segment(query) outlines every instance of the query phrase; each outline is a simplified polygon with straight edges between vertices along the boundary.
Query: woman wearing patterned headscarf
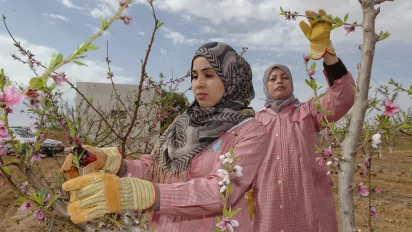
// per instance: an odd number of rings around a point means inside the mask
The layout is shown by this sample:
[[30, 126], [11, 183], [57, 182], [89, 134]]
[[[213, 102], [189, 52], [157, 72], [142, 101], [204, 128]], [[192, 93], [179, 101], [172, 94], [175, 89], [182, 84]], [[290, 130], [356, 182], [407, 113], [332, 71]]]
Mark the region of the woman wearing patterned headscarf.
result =
[[[311, 52], [310, 56], [314, 59], [323, 58], [324, 72], [327, 79], [328, 87], [325, 94], [319, 101], [320, 106], [330, 112], [325, 115], [318, 110], [315, 103], [312, 99], [301, 104], [294, 94], [292, 75], [288, 67], [277, 63], [268, 67], [264, 75], [263, 81], [266, 98], [265, 108], [256, 114], [256, 118], [262, 122], [268, 130], [270, 143], [266, 158], [263, 162], [256, 181], [256, 213], [253, 231], [302, 232], [338, 232], [335, 206], [330, 179], [320, 153], [316, 153], [315, 144], [319, 146], [318, 139], [318, 134], [323, 127], [322, 121], [334, 122], [343, 117], [353, 105], [355, 84], [353, 78], [336, 54], [329, 38], [331, 25], [321, 21], [315, 22], [309, 18], [314, 12], [306, 11], [311, 26], [303, 22], [299, 23], [310, 44]], [[327, 16], [323, 10], [319, 10], [320, 16]]]
[[[223, 203], [220, 196], [224, 183], [218, 170], [222, 168], [222, 157], [232, 146], [239, 159], [234, 161], [227, 159], [233, 166], [238, 165], [243, 168], [229, 178], [233, 186], [228, 203], [234, 209], [243, 208], [233, 219], [238, 221], [228, 221], [220, 226], [237, 227], [235, 231], [252, 231], [246, 202], [244, 196], [251, 186], [267, 148], [267, 132], [263, 125], [254, 118], [254, 111], [249, 105], [254, 96], [252, 81], [252, 72], [249, 64], [229, 46], [222, 43], [212, 42], [201, 46], [196, 52], [192, 62], [191, 70], [192, 88], [195, 99], [185, 112], [174, 121], [160, 138], [158, 146], [153, 150], [151, 155], [145, 155], [138, 161], [123, 160], [117, 149], [83, 146], [96, 160], [86, 167], [87, 175], [72, 179], [63, 184], [63, 190], [73, 192], [68, 209], [72, 222], [81, 223], [111, 212], [152, 209], [154, 214], [152, 223], [156, 231], [209, 231], [216, 226], [216, 216], [222, 216]], [[71, 158], [68, 158], [61, 170], [66, 171], [71, 168]], [[103, 170], [113, 174], [103, 174], [92, 171]]]

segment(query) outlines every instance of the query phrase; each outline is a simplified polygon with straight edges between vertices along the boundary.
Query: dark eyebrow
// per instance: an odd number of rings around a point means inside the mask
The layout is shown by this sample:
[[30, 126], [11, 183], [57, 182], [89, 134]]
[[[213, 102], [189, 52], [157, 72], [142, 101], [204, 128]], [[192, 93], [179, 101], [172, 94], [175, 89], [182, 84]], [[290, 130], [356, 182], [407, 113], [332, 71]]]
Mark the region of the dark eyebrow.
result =
[[[279, 75], [275, 74], [271, 74], [270, 77], [273, 77], [271, 76], [276, 77]], [[284, 71], [280, 76], [287, 75], [288, 76]]]
[[[204, 71], [209, 70], [214, 68], [211, 67], [207, 67], [202, 69], [199, 71]], [[196, 70], [192, 70], [192, 72], [198, 72]]]

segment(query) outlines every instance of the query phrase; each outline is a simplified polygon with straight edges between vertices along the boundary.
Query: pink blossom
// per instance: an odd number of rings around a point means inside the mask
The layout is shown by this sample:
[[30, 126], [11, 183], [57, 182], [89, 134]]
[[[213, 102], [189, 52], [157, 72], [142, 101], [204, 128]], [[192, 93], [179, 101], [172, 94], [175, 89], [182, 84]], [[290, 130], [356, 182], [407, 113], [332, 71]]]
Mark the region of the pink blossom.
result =
[[52, 194], [49, 193], [45, 199], [45, 202], [49, 201], [51, 199], [52, 195]]
[[390, 117], [391, 117], [396, 113], [400, 111], [399, 108], [390, 101], [388, 100], [384, 100], [383, 103], [385, 106], [385, 110], [384, 115]]
[[362, 178], [367, 178], [368, 177], [368, 173], [363, 171], [362, 172], [361, 170], [360, 175]]
[[0, 152], [0, 156], [5, 155], [7, 155], [8, 152], [6, 148], [3, 148]]
[[121, 16], [120, 19], [122, 19], [125, 24], [128, 25], [131, 23], [132, 18], [128, 16], [124, 15], [126, 16]]
[[332, 155], [332, 148], [330, 145], [328, 149], [323, 149], [323, 156], [326, 157], [331, 157]]
[[356, 188], [358, 192], [361, 196], [368, 196], [369, 194], [368, 187], [361, 182], [361, 183], [356, 186]]
[[62, 85], [66, 82], [67, 82], [66, 76], [65, 73], [61, 73], [57, 74], [53, 74], [49, 76], [54, 79], [57, 85]]
[[0, 120], [0, 138], [10, 139], [10, 136], [8, 135], [8, 131], [6, 127], [5, 128], [5, 124], [4, 122]]
[[32, 207], [32, 204], [30, 202], [26, 201], [27, 202], [24, 202], [20, 208], [20, 210], [24, 212], [24, 213], [28, 213]]
[[355, 31], [355, 27], [344, 26], [345, 32], [346, 30], [346, 35], [348, 35], [350, 33]]
[[370, 158], [365, 158], [364, 163], [365, 167], [368, 169], [369, 169], [371, 164], [370, 163]]
[[317, 72], [314, 70], [310, 70], [309, 73], [310, 76], [312, 76]]
[[227, 231], [232, 232], [235, 230], [232, 228], [235, 228], [239, 226], [239, 222], [235, 220], [229, 220], [229, 218], [225, 218], [220, 222], [215, 225], [222, 231], [229, 230]]
[[6, 111], [9, 115], [10, 114], [13, 113], [13, 109], [8, 107], [7, 106]]
[[316, 160], [319, 164], [320, 165], [324, 165], [324, 158], [320, 157], [317, 157]]
[[39, 224], [40, 224], [44, 222], [45, 220], [45, 215], [43, 211], [41, 210], [35, 210], [34, 213], [33, 217], [36, 218], [37, 218], [38, 225]]
[[29, 183], [28, 185], [28, 181], [24, 181], [20, 187], [19, 188], [24, 194], [28, 194], [27, 190]]
[[379, 213], [378, 215], [376, 207], [371, 207], [370, 214], [372, 216], [378, 218], [379, 217]]
[[382, 191], [378, 190], [380, 189], [374, 188], [373, 187], [372, 192], [379, 193]]
[[17, 92], [16, 92], [13, 85], [11, 85], [7, 87], [6, 86], [3, 92], [0, 96], [0, 102], [1, 102], [7, 105], [15, 105], [19, 104], [24, 101], [24, 96], [21, 94]]
[[303, 58], [305, 63], [309, 62], [310, 58], [308, 56], [304, 55]]
[[128, 4], [129, 0], [120, 0], [119, 3], [120, 7], [124, 7], [122, 6], [126, 5], [127, 2]]
[[36, 60], [33, 60], [33, 63], [37, 65], [38, 68], [41, 64], [40, 61]]
[[32, 156], [30, 162], [33, 163], [37, 161], [38, 162], [42, 161], [41, 160], [41, 156], [38, 154], [36, 154]]

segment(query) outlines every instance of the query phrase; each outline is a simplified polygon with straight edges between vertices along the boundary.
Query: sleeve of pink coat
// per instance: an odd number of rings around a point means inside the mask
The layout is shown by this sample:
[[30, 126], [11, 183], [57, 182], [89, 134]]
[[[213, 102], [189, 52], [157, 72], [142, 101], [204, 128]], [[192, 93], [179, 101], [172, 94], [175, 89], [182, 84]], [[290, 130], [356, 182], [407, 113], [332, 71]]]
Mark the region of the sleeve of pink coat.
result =
[[[199, 216], [212, 214], [221, 212], [223, 205], [220, 195], [221, 186], [217, 183], [221, 180], [216, 171], [221, 168], [221, 163], [217, 162], [214, 167], [213, 171], [204, 178], [197, 178], [184, 183], [166, 184], [159, 184], [160, 194], [160, 208], [159, 213], [164, 214]], [[266, 129], [259, 123], [254, 121], [244, 133], [238, 135], [239, 140], [235, 143], [234, 150], [240, 159], [233, 165], [240, 165], [243, 169], [243, 177], [231, 177], [233, 191], [229, 200], [229, 204], [242, 199], [245, 193], [250, 187], [253, 180], [258, 170], [258, 168], [266, 153], [268, 142]]]
[[152, 165], [152, 156], [150, 155], [142, 155], [140, 159], [138, 160], [125, 160], [127, 166], [127, 170], [123, 177], [132, 177], [141, 179], [151, 181], [150, 176], [149, 178], [150, 170], [150, 169]]
[[[324, 96], [320, 98], [320, 103], [323, 109], [325, 109], [332, 114], [326, 117], [329, 122], [337, 121], [343, 117], [350, 109], [354, 105], [355, 84], [354, 80], [349, 70], [346, 75], [339, 79], [334, 81], [333, 87], [328, 86]], [[322, 122], [323, 118], [323, 114], [319, 113], [316, 107], [314, 102], [311, 100], [309, 101], [311, 110], [315, 116], [316, 123], [319, 130], [323, 130]], [[326, 73], [324, 70], [324, 74], [326, 77]]]

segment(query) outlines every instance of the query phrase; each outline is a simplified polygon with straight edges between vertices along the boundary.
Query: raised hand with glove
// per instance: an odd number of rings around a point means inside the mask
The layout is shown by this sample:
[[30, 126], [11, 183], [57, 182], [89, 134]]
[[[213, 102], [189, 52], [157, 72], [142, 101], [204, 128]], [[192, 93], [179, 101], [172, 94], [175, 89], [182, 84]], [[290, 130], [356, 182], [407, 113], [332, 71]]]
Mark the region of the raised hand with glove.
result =
[[[336, 55], [335, 50], [330, 39], [331, 27], [332, 27], [331, 23], [324, 20], [327, 16], [325, 11], [322, 9], [318, 9], [319, 14], [312, 11], [305, 11], [305, 13], [309, 22], [309, 25], [302, 20], [299, 25], [302, 31], [310, 43], [310, 57], [315, 60], [318, 60], [322, 58], [327, 54], [334, 56]], [[313, 19], [318, 19], [316, 21]]]
[[[88, 145], [84, 145], [80, 146], [87, 152], [86, 164], [85, 170], [86, 174], [102, 170], [112, 174], [118, 174], [122, 165], [123, 159], [122, 155], [117, 147], [99, 148]], [[74, 154], [70, 153], [67, 157], [62, 166], [59, 173], [66, 173], [69, 179], [76, 178], [79, 174], [75, 171], [73, 171], [74, 168], [73, 163], [73, 158]]]
[[76, 224], [83, 223], [102, 216], [108, 213], [137, 210], [144, 210], [152, 208], [158, 201], [159, 196], [157, 188], [153, 183], [139, 179], [127, 177], [121, 178], [112, 174], [106, 174], [98, 172], [94, 172], [77, 178], [72, 179], [64, 183], [62, 187], [63, 190], [71, 192], [70, 197], [70, 203], [67, 208], [71, 220]]

